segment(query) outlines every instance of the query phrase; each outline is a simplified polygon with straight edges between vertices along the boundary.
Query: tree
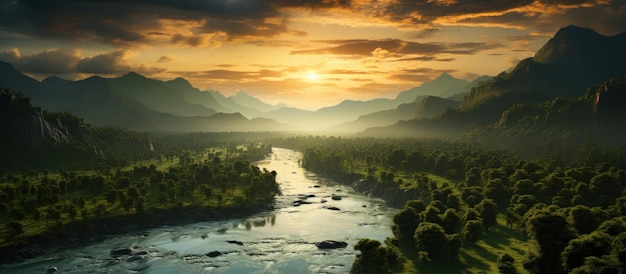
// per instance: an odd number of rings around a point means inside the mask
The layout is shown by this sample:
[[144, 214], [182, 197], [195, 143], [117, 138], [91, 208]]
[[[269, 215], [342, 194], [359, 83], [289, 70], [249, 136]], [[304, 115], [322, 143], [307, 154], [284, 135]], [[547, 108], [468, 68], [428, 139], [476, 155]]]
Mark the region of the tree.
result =
[[452, 208], [448, 208], [444, 213], [443, 215], [442, 222], [442, 226], [447, 234], [452, 234], [457, 233], [458, 230], [462, 220], [460, 215], [456, 209]]
[[468, 222], [467, 220], [462, 231], [462, 234], [465, 240], [471, 243], [474, 243], [478, 241], [482, 235], [484, 230], [484, 226], [482, 221], [480, 220], [469, 220]]
[[525, 267], [532, 267], [531, 271], [537, 273], [566, 273], [561, 264], [561, 253], [571, 239], [575, 238], [575, 233], [573, 229], [569, 224], [564, 215], [558, 212], [552, 212], [547, 209], [536, 209], [528, 212], [526, 225], [527, 234], [536, 242], [536, 247], [539, 255], [528, 259], [533, 263], [526, 264]]
[[518, 272], [514, 265], [515, 261], [515, 259], [511, 256], [507, 254], [504, 254], [498, 258], [497, 261], [497, 267], [499, 271], [499, 273], [504, 274], [517, 274]]
[[383, 247], [379, 241], [365, 238], [367, 239], [362, 239], [354, 246], [354, 250], [358, 250], [362, 253], [357, 255], [350, 271], [350, 273], [370, 273], [374, 274], [383, 273], [392, 273], [393, 267], [397, 264], [399, 256], [398, 251], [395, 247], [391, 246]]
[[571, 240], [564, 250], [561, 254], [563, 265], [569, 273], [575, 268], [582, 266], [585, 262], [585, 258], [593, 256], [599, 258], [611, 251], [611, 236], [601, 231], [596, 231], [587, 235], [583, 235], [578, 238]]
[[580, 234], [586, 234], [590, 233], [596, 229], [599, 224], [596, 219], [592, 211], [589, 207], [582, 205], [578, 205], [573, 207], [569, 211], [568, 217], [569, 221], [578, 232]]
[[435, 260], [445, 260], [450, 258], [450, 249], [448, 243], [448, 238], [444, 230], [440, 225], [434, 223], [424, 222], [420, 223], [414, 234], [414, 238], [418, 252], [427, 252], [430, 259]]
[[415, 208], [411, 207], [406, 207], [399, 211], [394, 215], [393, 220], [392, 230], [395, 237], [402, 241], [406, 241], [413, 242], [415, 230], [421, 222], [421, 217], [419, 212]]
[[493, 199], [483, 199], [477, 206], [480, 216], [483, 220], [484, 225], [486, 229], [488, 229], [497, 225], [497, 206]]

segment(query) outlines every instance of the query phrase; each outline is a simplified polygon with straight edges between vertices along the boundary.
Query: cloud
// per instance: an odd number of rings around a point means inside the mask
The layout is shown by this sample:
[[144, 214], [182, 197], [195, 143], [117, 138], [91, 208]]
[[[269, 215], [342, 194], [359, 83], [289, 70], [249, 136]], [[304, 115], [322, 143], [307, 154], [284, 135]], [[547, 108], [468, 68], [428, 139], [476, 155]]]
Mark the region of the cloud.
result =
[[127, 62], [129, 52], [123, 50], [115, 51], [94, 56], [85, 58], [78, 62], [76, 67], [77, 71], [81, 73], [98, 74], [107, 74], [122, 73], [132, 71], [132, 66]]
[[160, 73], [166, 71], [163, 68], [153, 67], [143, 64], [137, 65], [133, 65], [128, 61], [133, 55], [131, 51], [120, 50], [104, 53], [98, 55], [87, 57], [82, 56], [80, 50], [65, 50], [53, 49], [45, 50], [39, 53], [28, 55], [22, 54], [19, 49], [15, 48], [0, 53], [0, 60], [11, 63], [21, 72], [42, 75], [100, 74], [103, 75], [114, 75], [134, 71], [146, 74]]
[[323, 54], [346, 55], [374, 56], [382, 54], [387, 56], [394, 55], [418, 54], [423, 55], [432, 55], [444, 53], [459, 54], [472, 54], [480, 51], [499, 48], [501, 44], [491, 42], [475, 43], [423, 43], [406, 41], [398, 39], [368, 40], [362, 39], [356, 40], [324, 40], [315, 42], [333, 45], [331, 46], [314, 49], [301, 50], [291, 51], [291, 54]]
[[165, 55], [166, 56], [162, 56], [156, 61], [159, 63], [164, 63], [173, 61], [173, 58], [169, 56]]
[[149, 44], [160, 39], [163, 33], [167, 33], [167, 21], [176, 21], [193, 35], [186, 34], [182, 37], [174, 37], [176, 41], [192, 45], [204, 45], [202, 41], [213, 41], [205, 36], [223, 33], [228, 40], [249, 37], [270, 37], [290, 32], [287, 26], [288, 13], [282, 10], [299, 9], [312, 11], [337, 8], [350, 8], [350, 1], [340, 0], [307, 0], [301, 1], [279, 0], [217, 0], [207, 1], [185, 0], [128, 1], [106, 0], [90, 0], [74, 1], [70, 0], [48, 1], [14, 0], [0, 3], [0, 28], [9, 28], [15, 32], [45, 38], [66, 39], [88, 41], [98, 41], [119, 45]]
[[171, 44], [178, 45], [193, 47], [201, 47], [216, 48], [221, 46], [223, 41], [227, 39], [226, 34], [222, 33], [191, 35], [186, 35], [179, 33], [177, 33], [171, 36], [170, 42]]
[[399, 80], [405, 82], [411, 82], [420, 83], [431, 80], [445, 72], [449, 73], [456, 72], [456, 70], [450, 69], [443, 69], [420, 68], [415, 69], [407, 69], [401, 70], [396, 73], [391, 74], [389, 77], [390, 79]]
[[32, 55], [23, 55], [18, 48], [13, 48], [13, 49], [0, 53], [0, 60], [11, 63], [19, 70], [23, 72], [28, 72], [38, 74], [67, 74], [75, 71], [75, 67], [81, 58], [79, 50], [69, 50], [51, 49]]

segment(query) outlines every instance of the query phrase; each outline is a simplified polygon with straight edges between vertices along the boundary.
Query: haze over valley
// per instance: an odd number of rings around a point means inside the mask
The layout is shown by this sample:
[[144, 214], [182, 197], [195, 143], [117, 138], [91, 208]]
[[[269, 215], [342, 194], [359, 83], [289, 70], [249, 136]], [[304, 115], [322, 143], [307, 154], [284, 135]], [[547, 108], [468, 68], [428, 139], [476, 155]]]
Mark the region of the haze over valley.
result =
[[626, 273], [626, 5], [619, 1], [427, 1], [381, 0], [283, 1], [276, 0], [162, 1], [62, 1], [47, 3], [20, 0], [0, 2], [0, 205], [0, 266], [1, 273], [80, 273], [89, 272], [200, 273]]

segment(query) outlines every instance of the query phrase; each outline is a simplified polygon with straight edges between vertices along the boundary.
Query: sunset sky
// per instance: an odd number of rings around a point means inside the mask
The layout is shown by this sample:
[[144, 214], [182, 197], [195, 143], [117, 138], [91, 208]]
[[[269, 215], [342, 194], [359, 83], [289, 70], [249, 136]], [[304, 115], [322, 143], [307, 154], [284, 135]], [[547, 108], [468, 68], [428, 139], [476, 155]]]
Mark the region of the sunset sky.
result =
[[606, 35], [615, 35], [626, 30], [626, 1], [526, 0], [432, 0], [428, 1], [396, 0], [167, 0], [142, 1], [100, 0], [50, 1], [0, 0], [0, 60], [14, 64], [17, 69], [39, 80], [52, 75], [71, 80], [82, 79], [94, 74], [115, 78], [133, 70], [148, 77], [165, 80], [183, 77], [202, 90], [215, 89], [228, 96], [242, 90], [271, 104], [283, 102], [291, 106], [310, 109], [337, 104], [343, 99], [364, 100], [379, 97], [393, 98], [401, 91], [433, 79], [445, 71], [456, 77], [471, 80], [481, 75], [495, 75], [510, 68], [523, 58], [530, 57], [560, 28], [572, 24], [589, 28]]

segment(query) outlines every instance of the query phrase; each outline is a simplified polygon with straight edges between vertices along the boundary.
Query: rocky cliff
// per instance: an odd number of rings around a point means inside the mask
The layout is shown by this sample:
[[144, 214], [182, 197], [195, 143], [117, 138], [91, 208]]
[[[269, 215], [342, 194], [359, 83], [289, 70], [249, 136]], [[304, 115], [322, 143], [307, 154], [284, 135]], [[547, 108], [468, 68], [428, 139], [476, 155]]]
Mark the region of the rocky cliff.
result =
[[92, 143], [92, 136], [90, 128], [80, 118], [64, 113], [46, 113], [39, 108], [32, 106], [29, 98], [25, 97], [21, 93], [16, 93], [6, 89], [0, 89], [0, 127], [2, 131], [2, 138], [5, 145], [13, 144], [28, 145], [56, 145], [73, 142], [88, 143]]

